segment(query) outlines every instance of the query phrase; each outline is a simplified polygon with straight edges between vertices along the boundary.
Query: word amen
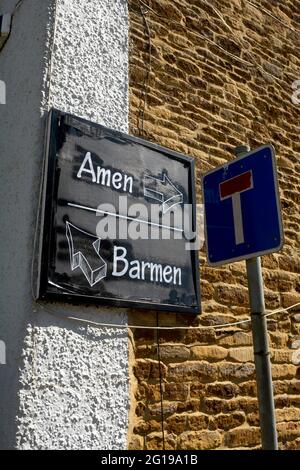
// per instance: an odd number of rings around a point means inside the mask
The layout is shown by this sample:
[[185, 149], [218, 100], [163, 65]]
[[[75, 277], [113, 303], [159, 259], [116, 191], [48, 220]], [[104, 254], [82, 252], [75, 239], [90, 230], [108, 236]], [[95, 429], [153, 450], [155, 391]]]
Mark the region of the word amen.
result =
[[106, 169], [99, 166], [94, 167], [92, 160], [91, 153], [87, 152], [83, 161], [77, 174], [77, 178], [81, 178], [82, 174], [87, 175], [92, 178], [92, 182], [98, 184], [109, 187], [126, 192], [132, 193], [133, 189], [133, 176], [123, 175], [120, 171], [113, 172], [109, 169]]
[[129, 277], [132, 279], [144, 280], [157, 283], [164, 283], [177, 285], [181, 285], [181, 268], [173, 267], [169, 265], [163, 266], [160, 264], [136, 260], [129, 261], [126, 259], [127, 251], [125, 247], [114, 247], [114, 258], [112, 275], [118, 277], [123, 277], [128, 273]]

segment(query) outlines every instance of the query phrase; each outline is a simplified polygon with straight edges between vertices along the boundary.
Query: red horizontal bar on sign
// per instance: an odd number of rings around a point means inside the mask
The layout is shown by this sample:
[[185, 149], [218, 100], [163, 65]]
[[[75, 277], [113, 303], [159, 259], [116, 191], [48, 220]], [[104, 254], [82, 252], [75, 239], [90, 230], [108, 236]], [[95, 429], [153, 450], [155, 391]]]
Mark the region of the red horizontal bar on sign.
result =
[[253, 187], [252, 182], [252, 171], [248, 171], [244, 173], [228, 180], [221, 183], [220, 184], [220, 193], [221, 199], [223, 199], [231, 196], [236, 193], [239, 193], [248, 189], [250, 189]]

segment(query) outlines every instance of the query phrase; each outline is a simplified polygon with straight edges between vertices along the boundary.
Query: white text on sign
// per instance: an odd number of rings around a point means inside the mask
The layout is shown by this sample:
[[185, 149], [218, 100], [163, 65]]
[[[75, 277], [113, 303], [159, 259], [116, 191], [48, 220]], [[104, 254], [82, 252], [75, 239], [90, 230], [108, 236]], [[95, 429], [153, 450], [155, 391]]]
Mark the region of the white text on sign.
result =
[[77, 178], [82, 178], [82, 175], [92, 177], [92, 182], [103, 186], [112, 187], [117, 190], [122, 190], [126, 192], [132, 193], [133, 189], [133, 177], [122, 173], [118, 171], [114, 172], [111, 169], [93, 165], [91, 154], [90, 152], [87, 152], [83, 161], [77, 174]]

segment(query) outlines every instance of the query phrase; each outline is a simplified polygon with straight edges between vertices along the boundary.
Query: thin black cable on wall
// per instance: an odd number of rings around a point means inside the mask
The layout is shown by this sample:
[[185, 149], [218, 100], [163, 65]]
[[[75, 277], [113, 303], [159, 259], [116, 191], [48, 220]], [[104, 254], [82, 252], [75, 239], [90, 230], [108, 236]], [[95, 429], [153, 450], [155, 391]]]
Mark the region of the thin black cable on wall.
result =
[[[144, 136], [144, 123], [145, 113], [147, 102], [149, 82], [152, 64], [152, 52], [151, 33], [149, 25], [147, 20], [146, 15], [148, 11], [144, 11], [142, 5], [143, 3], [139, 0], [140, 13], [143, 19], [144, 25], [147, 32], [148, 42], [148, 64], [146, 73], [143, 82], [141, 95], [140, 100], [138, 118], [138, 125], [137, 125], [139, 132], [140, 136]], [[143, 106], [141, 105], [143, 100]]]
[[[282, 78], [281, 79], [275, 75], [268, 71], [253, 58], [252, 57], [252, 62], [239, 56], [234, 54], [227, 50], [220, 44], [215, 40], [210, 38], [198, 31], [192, 29], [185, 25], [185, 31], [191, 31], [195, 35], [199, 37], [203, 40], [223, 51], [224, 55], [225, 55], [223, 59], [229, 62], [229, 58], [244, 64], [251, 68], [254, 68], [265, 76], [266, 75], [273, 78], [281, 88], [284, 95], [290, 100], [290, 93], [284, 88], [283, 83], [286, 85], [286, 81]], [[165, 20], [169, 22], [169, 24], [174, 24], [183, 27], [183, 25], [178, 21], [161, 14], [156, 11], [148, 5], [142, 0], [138, 0], [139, 4], [140, 10], [139, 14], [143, 17], [147, 30], [150, 29], [149, 24], [145, 17], [145, 13], [151, 13], [157, 17]], [[138, 12], [131, 6], [131, 11]], [[143, 5], [146, 11], [141, 10]], [[293, 30], [295, 33], [300, 32], [297, 30]], [[235, 41], [239, 38], [234, 37]], [[148, 38], [151, 40], [151, 37]], [[275, 17], [275, 19], [279, 19]]]
[[[162, 436], [163, 450], [165, 450], [165, 446], [164, 425], [164, 421], [163, 400], [163, 395], [162, 378], [161, 365], [162, 365], [161, 361], [160, 346], [160, 333], [158, 328], [157, 331], [157, 336], [156, 334], [157, 342], [157, 354], [159, 369], [159, 374], [160, 394], [161, 414], [161, 428]], [[156, 312], [157, 327], [159, 327], [159, 312]]]

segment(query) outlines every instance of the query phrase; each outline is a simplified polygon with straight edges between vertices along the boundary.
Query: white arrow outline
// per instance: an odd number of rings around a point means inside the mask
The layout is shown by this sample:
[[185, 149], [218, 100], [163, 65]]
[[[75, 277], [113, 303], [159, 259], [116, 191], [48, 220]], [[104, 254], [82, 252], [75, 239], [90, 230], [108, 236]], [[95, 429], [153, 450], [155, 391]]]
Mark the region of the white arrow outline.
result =
[[[83, 273], [90, 285], [92, 287], [101, 280], [106, 277], [107, 273], [107, 264], [100, 255], [100, 249], [101, 239], [96, 237], [92, 234], [89, 233], [66, 221], [66, 236], [68, 241], [69, 247], [70, 261], [72, 272], [79, 267]], [[93, 270], [87, 259], [81, 251], [75, 252], [74, 247], [73, 239], [71, 231], [70, 226], [76, 230], [84, 234], [97, 239], [92, 243], [93, 247], [99, 258], [99, 260], [103, 262], [103, 265], [98, 268]]]
[[[153, 175], [145, 175], [143, 180], [144, 190], [144, 197], [149, 197], [161, 203], [162, 203], [163, 214], [167, 213], [174, 206], [183, 202], [183, 195], [174, 184], [173, 184], [165, 172], [161, 178], [152, 176]], [[148, 188], [146, 186], [146, 179], [150, 179], [158, 182], [162, 184], [168, 183], [169, 185], [173, 187], [177, 194], [174, 195], [165, 200], [165, 195], [161, 192], [154, 189]], [[168, 203], [174, 199], [173, 205]]]

